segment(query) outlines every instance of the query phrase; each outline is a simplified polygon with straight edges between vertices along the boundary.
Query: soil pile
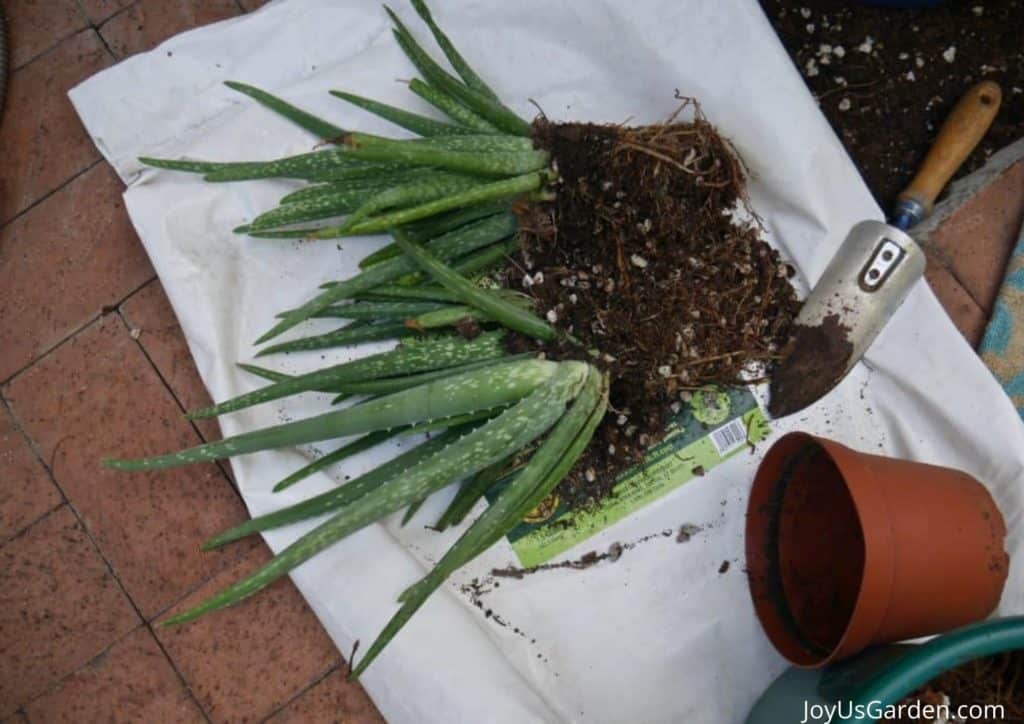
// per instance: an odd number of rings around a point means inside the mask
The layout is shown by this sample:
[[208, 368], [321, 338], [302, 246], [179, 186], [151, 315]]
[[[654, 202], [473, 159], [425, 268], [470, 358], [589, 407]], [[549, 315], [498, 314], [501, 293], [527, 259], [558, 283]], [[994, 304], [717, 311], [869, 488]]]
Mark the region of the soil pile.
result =
[[882, 208], [890, 208], [897, 194], [910, 182], [939, 128], [960, 96], [978, 80], [994, 80], [1003, 87], [1003, 102], [993, 126], [956, 175], [961, 177], [981, 166], [992, 152], [1020, 138], [1024, 131], [1024, 59], [1020, 41], [1024, 20], [1024, 0], [974, 0], [913, 9], [873, 7], [866, 3], [838, 3], [833, 0], [759, 0], [830, 123], [849, 152]]
[[[520, 212], [522, 250], [506, 274], [505, 284], [535, 296], [538, 312], [580, 341], [583, 350], [597, 350], [594, 362], [610, 372], [610, 411], [581, 463], [562, 487], [577, 497], [593, 498], [662, 434], [667, 416], [693, 390], [707, 384], [743, 384], [743, 371], [777, 357], [799, 305], [789, 279], [794, 272], [762, 238], [755, 222], [736, 219], [736, 209], [745, 209], [744, 173], [735, 151], [696, 110], [694, 121], [633, 128], [611, 125], [534, 123], [536, 144], [551, 153], [557, 173], [554, 200], [532, 203]], [[561, 343], [542, 348], [550, 358], [580, 358], [580, 346]], [[519, 348], [537, 349], [533, 341], [518, 339]]]
[[[979, 722], [1024, 722], [1024, 651], [1015, 651], [994, 656], [973, 660], [944, 673], [901, 702], [906, 705], [919, 701], [923, 704], [942, 705], [948, 702], [954, 713], [958, 706], [987, 705], [1001, 705], [1003, 709], [1002, 716], [996, 719], [986, 717], [972, 720]], [[921, 718], [905, 717], [901, 719], [884, 719], [879, 721], [906, 724], [926, 721]]]

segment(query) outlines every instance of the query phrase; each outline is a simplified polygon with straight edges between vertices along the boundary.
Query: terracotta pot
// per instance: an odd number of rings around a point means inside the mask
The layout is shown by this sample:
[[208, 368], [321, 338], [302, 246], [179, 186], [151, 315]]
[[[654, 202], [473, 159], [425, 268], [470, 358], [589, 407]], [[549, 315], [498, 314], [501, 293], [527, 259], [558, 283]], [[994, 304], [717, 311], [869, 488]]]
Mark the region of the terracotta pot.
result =
[[838, 443], [798, 432], [785, 435], [769, 450], [755, 477], [749, 503], [746, 530], [747, 567], [755, 610], [771, 642], [792, 664], [814, 668], [850, 656], [871, 645], [940, 633], [986, 617], [998, 604], [1010, 564], [1003, 545], [1006, 530], [1003, 518], [987, 490], [968, 474], [956, 470], [857, 452]]

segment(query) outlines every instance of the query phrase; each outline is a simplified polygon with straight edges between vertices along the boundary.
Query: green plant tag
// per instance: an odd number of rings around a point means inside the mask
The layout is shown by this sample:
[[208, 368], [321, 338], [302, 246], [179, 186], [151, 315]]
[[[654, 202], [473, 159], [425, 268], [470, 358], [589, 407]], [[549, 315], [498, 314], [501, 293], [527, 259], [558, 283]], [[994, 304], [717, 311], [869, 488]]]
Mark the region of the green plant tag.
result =
[[[670, 421], [665, 439], [649, 450], [644, 462], [626, 470], [620, 475], [611, 495], [590, 509], [570, 511], [554, 493], [506, 535], [522, 566], [530, 567], [542, 564], [693, 479], [702, 476], [723, 461], [767, 437], [771, 427], [748, 388], [726, 389], [708, 386], [697, 391], [690, 402]], [[502, 489], [500, 484], [488, 491], [488, 500]]]

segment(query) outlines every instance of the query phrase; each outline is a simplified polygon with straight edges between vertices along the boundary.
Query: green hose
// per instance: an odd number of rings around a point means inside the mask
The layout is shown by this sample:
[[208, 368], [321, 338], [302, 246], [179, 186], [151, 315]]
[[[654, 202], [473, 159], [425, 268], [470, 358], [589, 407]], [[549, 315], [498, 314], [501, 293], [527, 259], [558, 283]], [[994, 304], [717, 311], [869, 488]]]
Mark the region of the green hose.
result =
[[851, 659], [831, 665], [825, 671], [791, 668], [782, 673], [762, 695], [746, 719], [746, 724], [789, 724], [793, 722], [824, 722], [820, 709], [814, 714], [814, 707], [832, 707], [842, 701], [844, 714], [862, 714], [845, 718], [842, 722], [866, 724], [876, 721], [868, 715], [899, 703], [916, 690], [939, 675], [969, 661], [1013, 650], [1024, 649], [1024, 616], [993, 619], [969, 625], [934, 638], [923, 644], [896, 644], [872, 648]]
[[[1024, 648], [1024, 615], [972, 624], [935, 638], [921, 645], [910, 648], [847, 697], [856, 704], [886, 705], [899, 703], [909, 694], [942, 673], [975, 659]], [[875, 720], [856, 717], [849, 722], [867, 722]]]

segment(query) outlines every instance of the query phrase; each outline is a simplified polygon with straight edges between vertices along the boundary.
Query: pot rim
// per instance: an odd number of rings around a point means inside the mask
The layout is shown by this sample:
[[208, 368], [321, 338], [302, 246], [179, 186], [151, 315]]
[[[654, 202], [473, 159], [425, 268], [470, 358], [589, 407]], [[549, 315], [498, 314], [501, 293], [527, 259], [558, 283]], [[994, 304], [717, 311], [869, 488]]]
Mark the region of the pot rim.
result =
[[[763, 630], [778, 652], [799, 668], [818, 668], [859, 649], [872, 640], [884, 621], [888, 612], [895, 570], [894, 534], [886, 500], [874, 476], [863, 462], [859, 453], [841, 444], [800, 431], [794, 431], [780, 437], [768, 451], [755, 476], [748, 503], [746, 534], [747, 565], [754, 608]], [[845, 488], [849, 492], [863, 537], [863, 569], [855, 603], [842, 635], [830, 651], [822, 655], [815, 655], [788, 619], [791, 615], [784, 596], [777, 593], [775, 582], [757, 578], [781, 578], [777, 566], [764, 551], [775, 543], [771, 541], [773, 524], [763, 510], [753, 510], [753, 504], [760, 502], [759, 508], [770, 502], [787, 467], [802, 451], [815, 448], [833, 463]], [[870, 532], [863, 526], [866, 519], [873, 522]], [[781, 579], [776, 587], [781, 590]]]

